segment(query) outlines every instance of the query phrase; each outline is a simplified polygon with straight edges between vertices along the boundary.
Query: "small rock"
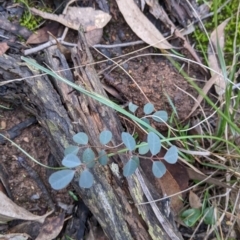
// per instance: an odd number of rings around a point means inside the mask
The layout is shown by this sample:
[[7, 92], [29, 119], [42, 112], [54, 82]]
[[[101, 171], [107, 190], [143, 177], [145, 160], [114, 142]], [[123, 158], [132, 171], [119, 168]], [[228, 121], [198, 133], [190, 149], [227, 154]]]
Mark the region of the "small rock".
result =
[[24, 137], [23, 140], [25, 142], [29, 143], [29, 141], [28, 137]]
[[0, 129], [6, 129], [6, 122], [7, 121], [3, 120], [2, 119]]

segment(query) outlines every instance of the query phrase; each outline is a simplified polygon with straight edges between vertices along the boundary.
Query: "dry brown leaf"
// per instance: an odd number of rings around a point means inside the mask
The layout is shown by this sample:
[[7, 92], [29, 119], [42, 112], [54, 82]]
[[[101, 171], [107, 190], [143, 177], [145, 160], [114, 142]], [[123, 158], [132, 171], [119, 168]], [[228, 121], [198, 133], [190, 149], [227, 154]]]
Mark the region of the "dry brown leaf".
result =
[[58, 236], [62, 229], [64, 222], [64, 215], [63, 213], [58, 216], [50, 217], [52, 218], [47, 218], [43, 225], [37, 238], [35, 239], [38, 240], [54, 239]]
[[45, 219], [48, 215], [52, 213], [53, 212], [50, 212], [42, 216], [38, 216], [31, 213], [23, 208], [22, 208], [17, 205], [10, 199], [4, 194], [1, 191], [0, 194], [0, 223], [5, 223], [9, 221], [14, 219], [31, 220], [37, 221], [41, 223], [43, 223]]
[[[153, 186], [155, 191], [163, 194], [163, 196], [169, 196], [174, 194], [179, 193], [179, 194], [170, 198], [170, 207], [172, 212], [175, 217], [183, 207], [183, 203], [181, 199], [184, 198], [186, 193], [180, 193], [188, 187], [189, 179], [186, 169], [187, 168], [178, 162], [175, 164], [168, 164], [168, 163], [164, 161], [164, 165], [166, 166], [167, 170], [163, 177], [159, 179], [155, 177], [154, 176], [152, 172], [152, 167], [151, 163], [148, 162], [150, 161], [140, 161], [141, 168], [144, 170], [144, 173]], [[166, 151], [163, 147], [158, 155], [158, 157], [163, 158], [166, 153]], [[147, 156], [151, 156], [148, 152]]]
[[9, 48], [8, 44], [6, 42], [2, 42], [1, 44], [0, 42], [0, 56], [2, 56]]
[[183, 207], [183, 201], [181, 200], [182, 196], [180, 187], [179, 187], [178, 183], [173, 177], [168, 170], [167, 170], [163, 177], [160, 179], [156, 179], [156, 181], [159, 181], [162, 189], [163, 193], [167, 195], [167, 196], [172, 195], [178, 193], [180, 193], [181, 194], [171, 197], [170, 206], [172, 211], [174, 215], [177, 215], [179, 212]]
[[110, 21], [111, 17], [109, 14], [104, 12], [100, 10], [96, 10], [90, 7], [85, 8], [73, 7], [68, 7], [66, 13], [67, 14], [62, 15], [64, 14], [59, 15], [47, 13], [34, 8], [30, 8], [30, 9], [32, 13], [40, 16], [45, 19], [47, 19], [58, 22], [69, 28], [76, 30], [78, 30], [81, 24], [86, 32], [91, 31], [95, 29], [99, 29], [102, 28]]
[[58, 31], [58, 26], [59, 24], [55, 22], [51, 22], [51, 23], [47, 25], [42, 28], [39, 29], [32, 34], [28, 39], [26, 43], [29, 44], [40, 44], [48, 41], [49, 40], [49, 36], [48, 32], [51, 32], [52, 34], [52, 35], [56, 36]]
[[133, 0], [117, 0], [117, 2], [119, 9], [123, 16], [125, 20], [138, 37], [148, 44], [152, 45], [160, 49], [169, 49], [173, 48], [163, 36], [157, 29], [147, 18], [141, 11], [138, 7]]
[[[187, 170], [185, 166], [178, 162], [174, 164], [170, 164], [166, 162], [164, 162], [164, 166], [165, 165], [167, 169], [173, 177], [177, 182], [181, 191], [185, 190], [189, 185], [189, 178]], [[183, 193], [183, 198], [185, 197], [186, 193]]]
[[[226, 87], [226, 83], [224, 79], [218, 74], [222, 74], [222, 71], [219, 65], [218, 60], [215, 53], [213, 53], [209, 45], [208, 50], [208, 55], [209, 67], [215, 71], [219, 73], [211, 72], [212, 77], [207, 81], [202, 90], [205, 96], [214, 84], [215, 88], [215, 89], [221, 100], [221, 96], [224, 92]], [[230, 19], [227, 19], [219, 25], [212, 33], [210, 37], [210, 39], [216, 52], [217, 46], [217, 36], [221, 36], [218, 39], [221, 50], [224, 46], [224, 30], [227, 24]], [[191, 116], [194, 111], [198, 108], [201, 103], [203, 99], [203, 95], [199, 95], [196, 102], [187, 118]]]
[[199, 197], [192, 191], [190, 191], [189, 196], [189, 203], [191, 208], [193, 208], [197, 209], [202, 207], [201, 201]]
[[[216, 72], [222, 74], [222, 72], [216, 53], [213, 52], [209, 45], [208, 50], [208, 57], [209, 67], [215, 71], [215, 72], [213, 72], [211, 71], [212, 78], [214, 79], [215, 89], [218, 95], [222, 95], [225, 91], [226, 85], [226, 83], [223, 77], [219, 76]], [[224, 21], [211, 33], [210, 38], [212, 44], [214, 48], [215, 52], [217, 52], [218, 47], [217, 49], [218, 43], [220, 48], [222, 50], [223, 50], [225, 42], [224, 39], [224, 30], [230, 19], [231, 18], [229, 18]]]
[[86, 38], [86, 40], [89, 46], [93, 46], [99, 43], [101, 40], [103, 34], [103, 30], [102, 28], [100, 29], [96, 29], [92, 31], [86, 32], [85, 36]]
[[[184, 166], [177, 162], [176, 164], [169, 164], [166, 162], [164, 162], [165, 167], [166, 165], [167, 170], [166, 175], [165, 173], [161, 179], [156, 179], [156, 181], [160, 181], [161, 183], [160, 184], [162, 188], [163, 193], [166, 193], [168, 197], [169, 196], [173, 194], [175, 194], [184, 190], [188, 187], [188, 184], [189, 180], [188, 175]], [[185, 194], [186, 193], [179, 193], [181, 194], [171, 197], [171, 208], [173, 211], [174, 215], [177, 215], [179, 212], [183, 207], [183, 203], [181, 199], [182, 198], [184, 198]]]
[[103, 88], [110, 94], [113, 96], [117, 99], [121, 101], [122, 102], [124, 102], [123, 98], [121, 97], [118, 91], [116, 91], [116, 89], [104, 83], [102, 83]]

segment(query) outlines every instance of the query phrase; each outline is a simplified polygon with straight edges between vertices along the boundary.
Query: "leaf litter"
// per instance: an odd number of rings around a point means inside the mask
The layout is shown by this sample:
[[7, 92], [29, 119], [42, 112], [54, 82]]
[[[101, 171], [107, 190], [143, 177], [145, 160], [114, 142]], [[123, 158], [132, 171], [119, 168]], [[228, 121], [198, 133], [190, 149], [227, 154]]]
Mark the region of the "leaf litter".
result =
[[83, 25], [84, 30], [87, 32], [102, 28], [110, 21], [111, 17], [109, 14], [104, 12], [100, 10], [95, 10], [94, 8], [90, 7], [83, 8], [77, 7], [68, 7], [66, 12], [67, 13], [58, 15], [44, 12], [39, 10], [35, 8], [30, 8], [31, 12], [45, 19], [46, 19], [58, 22], [71, 29], [78, 30], [81, 24], [82, 27]]
[[[211, 73], [212, 77], [208, 80], [202, 89], [204, 95], [208, 95], [207, 94], [213, 85], [214, 86], [216, 91], [218, 93], [220, 100], [222, 95], [225, 91], [226, 86], [226, 82], [224, 78], [220, 75], [223, 73], [219, 64], [219, 59], [218, 59], [216, 54], [218, 47], [218, 40], [219, 42], [219, 46], [221, 50], [221, 52], [224, 47], [224, 30], [226, 26], [230, 19], [227, 19], [219, 25], [211, 34], [210, 40], [212, 44], [209, 43], [208, 51], [208, 55], [209, 67], [215, 71], [211, 71]], [[197, 96], [197, 101], [193, 107], [187, 118], [191, 116], [199, 106], [203, 100], [204, 99], [202, 95]], [[213, 45], [214, 49], [211, 49], [210, 45]], [[220, 39], [216, 37], [221, 36]]]
[[157, 29], [147, 18], [141, 11], [138, 7], [133, 0], [117, 0], [117, 2], [119, 9], [123, 15], [125, 20], [131, 28], [136, 34], [137, 36], [147, 43], [151, 45], [160, 49], [169, 49], [173, 48], [171, 45], [163, 36]]
[[0, 221], [1, 223], [5, 223], [7, 222], [15, 219], [30, 220], [39, 221], [37, 222], [43, 223], [46, 217], [52, 213], [52, 211], [45, 214], [46, 215], [41, 216], [37, 216], [28, 211], [21, 207], [20, 207], [16, 204], [3, 193], [0, 190]]
[[[161, 49], [168, 49], [173, 47], [171, 46], [170, 43], [168, 47], [170, 48], [160, 48]], [[88, 30], [89, 29], [90, 31], [91, 27], [87, 28], [89, 27], [85, 28]], [[140, 30], [136, 30], [136, 32], [137, 32]], [[142, 38], [142, 37], [138, 36], [143, 39], [145, 41], [143, 38], [145, 37]], [[174, 182], [172, 180], [169, 182]], [[56, 20], [55, 16], [54, 17]], [[64, 25], [66, 26], [65, 23]], [[134, 30], [133, 27], [132, 29]], [[147, 40], [146, 42], [148, 43]], [[123, 0], [122, 2], [124, 2]], [[118, 0], [118, 2], [119, 2], [119, 1]], [[142, 3], [143, 5], [143, 2]], [[62, 23], [62, 22], [61, 21], [61, 23]], [[140, 35], [141, 35], [141, 34], [140, 33]], [[162, 47], [162, 46], [161, 45], [161, 47]], [[165, 47], [166, 47], [166, 46], [165, 45]], [[175, 184], [174, 183], [174, 185], [175, 185]], [[178, 188], [178, 190], [179, 190], [179, 189]], [[170, 195], [170, 194], [169, 193], [169, 195]], [[136, 34], [137, 34], [137, 33], [136, 33]]]

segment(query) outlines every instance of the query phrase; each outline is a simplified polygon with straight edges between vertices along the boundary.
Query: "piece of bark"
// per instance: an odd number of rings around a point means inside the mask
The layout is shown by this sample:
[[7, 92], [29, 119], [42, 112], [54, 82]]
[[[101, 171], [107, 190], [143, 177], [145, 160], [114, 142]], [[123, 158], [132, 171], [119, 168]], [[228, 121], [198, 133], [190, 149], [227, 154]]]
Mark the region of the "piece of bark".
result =
[[0, 28], [6, 30], [7, 32], [11, 32], [13, 34], [17, 36], [20, 36], [24, 38], [25, 39], [27, 39], [32, 33], [33, 32], [27, 29], [28, 28], [23, 27], [18, 24], [11, 23], [11, 22], [4, 17], [2, 16], [0, 16]]

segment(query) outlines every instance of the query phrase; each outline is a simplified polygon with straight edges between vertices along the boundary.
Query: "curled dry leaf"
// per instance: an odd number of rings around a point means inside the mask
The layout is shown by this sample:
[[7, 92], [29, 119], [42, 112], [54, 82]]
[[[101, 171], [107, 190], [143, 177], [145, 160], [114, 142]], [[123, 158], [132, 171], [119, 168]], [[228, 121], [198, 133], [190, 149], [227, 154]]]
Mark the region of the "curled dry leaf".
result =
[[160, 49], [171, 49], [172, 47], [171, 45], [163, 36], [157, 29], [147, 18], [141, 11], [138, 7], [133, 0], [117, 0], [118, 7], [124, 18], [133, 31], [135, 32], [137, 36], [147, 43], [156, 47]]
[[197, 209], [202, 207], [201, 201], [199, 197], [192, 191], [190, 191], [189, 196], [189, 203], [191, 208], [193, 208]]
[[179, 193], [179, 194], [172, 197], [171, 198], [171, 204], [170, 204], [172, 211], [173, 215], [177, 215], [183, 207], [183, 202], [181, 199], [185, 197], [185, 193], [180, 193], [188, 187], [188, 182], [189, 180], [188, 175], [184, 166], [177, 162], [176, 164], [169, 164], [166, 162], [164, 162], [165, 167], [166, 166], [167, 170], [166, 174], [160, 179], [159, 178], [160, 185], [162, 189], [162, 192], [169, 196], [173, 194]]
[[54, 239], [58, 236], [62, 229], [64, 222], [64, 215], [63, 213], [58, 216], [50, 217], [52, 218], [47, 218], [43, 225], [37, 238], [35, 239], [37, 240]]
[[41, 223], [43, 223], [45, 219], [48, 215], [52, 213], [52, 211], [42, 216], [38, 216], [31, 213], [23, 208], [22, 208], [17, 205], [10, 199], [4, 194], [1, 191], [0, 193], [0, 223], [5, 223], [11, 220], [15, 219], [30, 220], [37, 221]]
[[215, 71], [216, 72], [211, 71], [211, 76], [213, 77], [209, 80], [214, 79], [212, 81], [215, 85], [215, 89], [218, 95], [222, 95], [225, 91], [226, 86], [226, 82], [223, 77], [216, 73], [215, 72], [222, 74], [222, 72], [221, 68], [219, 64], [219, 60], [217, 57], [218, 47], [218, 45], [221, 50], [224, 48], [225, 41], [224, 40], [224, 30], [230, 19], [231, 18], [229, 18], [224, 21], [212, 32], [210, 36], [210, 40], [214, 48], [214, 52], [211, 48], [209, 43], [208, 50], [208, 57], [209, 67]]
[[161, 186], [162, 190], [163, 193], [167, 195], [165, 196], [170, 196], [174, 194], [179, 193], [179, 195], [172, 196], [171, 198], [170, 205], [173, 215], [176, 216], [180, 211], [183, 207], [183, 201], [181, 200], [182, 196], [180, 187], [178, 183], [172, 174], [167, 170], [166, 174], [160, 179], [157, 180], [161, 183], [159, 185]]
[[[222, 71], [220, 66], [219, 65], [219, 61], [216, 54], [217, 50], [217, 41], [219, 44], [219, 46], [222, 50], [224, 46], [224, 30], [227, 24], [230, 19], [227, 19], [219, 25], [212, 33], [210, 37], [211, 42], [214, 48], [215, 49], [211, 49], [210, 44], [208, 47], [208, 57], [209, 67], [215, 71], [214, 73], [212, 70], [211, 75], [212, 77], [207, 81], [202, 90], [205, 96], [214, 84], [216, 92], [219, 96], [219, 100], [221, 100], [221, 95], [225, 92], [226, 84], [226, 83], [223, 77], [218, 74], [222, 74]], [[203, 99], [203, 95], [202, 94], [197, 97], [197, 101], [194, 105], [191, 111], [186, 119], [190, 117], [200, 105]]]
[[85, 8], [73, 7], [68, 7], [66, 13], [67, 14], [64, 14], [58, 15], [44, 12], [34, 8], [30, 8], [30, 9], [32, 13], [40, 16], [45, 19], [47, 19], [58, 22], [69, 28], [76, 30], [78, 30], [81, 24], [86, 32], [102, 28], [110, 21], [111, 17], [109, 14], [104, 12], [100, 10], [96, 10], [90, 7]]

